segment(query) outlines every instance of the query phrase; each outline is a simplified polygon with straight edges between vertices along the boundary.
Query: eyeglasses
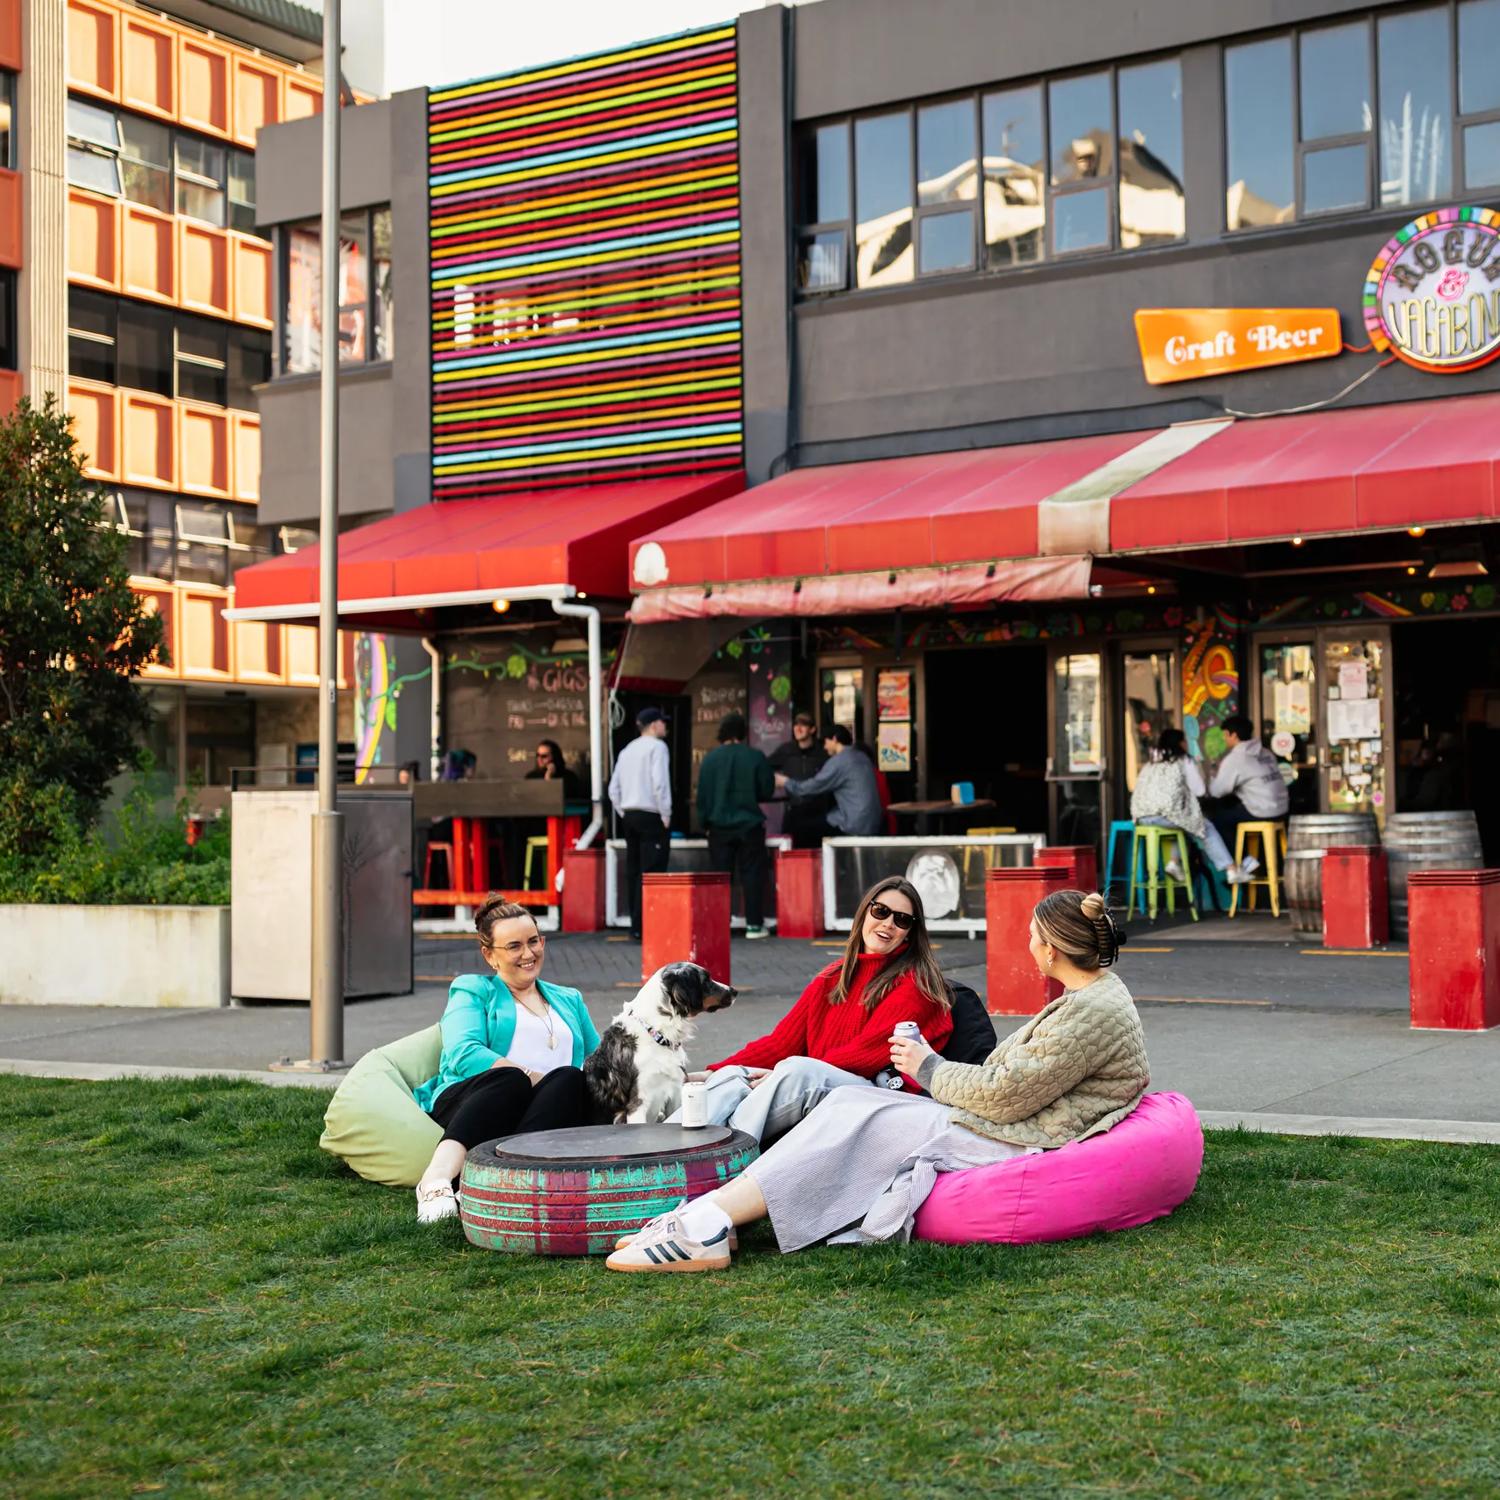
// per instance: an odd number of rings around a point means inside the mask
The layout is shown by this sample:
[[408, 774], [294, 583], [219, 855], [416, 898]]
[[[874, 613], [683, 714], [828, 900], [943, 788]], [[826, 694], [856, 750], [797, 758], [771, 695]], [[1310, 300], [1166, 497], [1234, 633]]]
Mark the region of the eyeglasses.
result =
[[891, 920], [899, 930], [908, 931], [915, 925], [916, 917], [914, 913], [895, 910], [882, 902], [872, 902], [868, 909], [869, 915], [877, 921]]
[[499, 951], [509, 958], [518, 958], [524, 949], [534, 952], [540, 951], [545, 946], [545, 937], [541, 934], [536, 934], [523, 942], [519, 941], [504, 945]]

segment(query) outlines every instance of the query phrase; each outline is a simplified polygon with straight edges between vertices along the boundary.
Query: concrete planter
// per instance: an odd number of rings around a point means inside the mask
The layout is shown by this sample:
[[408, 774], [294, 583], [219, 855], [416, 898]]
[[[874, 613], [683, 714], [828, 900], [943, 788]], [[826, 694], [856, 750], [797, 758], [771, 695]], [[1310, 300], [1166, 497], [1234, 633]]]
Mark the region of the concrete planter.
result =
[[0, 905], [0, 1003], [98, 1006], [217, 1007], [229, 1004], [230, 908], [217, 906]]

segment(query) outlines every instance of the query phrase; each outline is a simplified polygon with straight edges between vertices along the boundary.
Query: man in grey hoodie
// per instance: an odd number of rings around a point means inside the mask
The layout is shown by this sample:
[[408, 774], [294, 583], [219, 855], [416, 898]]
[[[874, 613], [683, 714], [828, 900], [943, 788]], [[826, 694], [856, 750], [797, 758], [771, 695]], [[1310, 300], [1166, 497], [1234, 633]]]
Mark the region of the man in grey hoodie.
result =
[[1233, 847], [1234, 829], [1243, 822], [1285, 819], [1289, 808], [1289, 792], [1276, 757], [1255, 737], [1252, 722], [1244, 715], [1233, 715], [1221, 725], [1229, 751], [1222, 759], [1208, 787], [1211, 800], [1204, 810], [1227, 844]]

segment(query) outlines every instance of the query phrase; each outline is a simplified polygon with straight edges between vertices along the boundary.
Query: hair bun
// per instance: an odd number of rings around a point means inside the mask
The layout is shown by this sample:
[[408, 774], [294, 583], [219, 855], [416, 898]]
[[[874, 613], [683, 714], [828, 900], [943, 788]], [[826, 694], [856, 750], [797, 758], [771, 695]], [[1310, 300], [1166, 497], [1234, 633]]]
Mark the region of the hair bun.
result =
[[1092, 921], [1096, 921], [1108, 911], [1104, 896], [1096, 891], [1082, 896], [1081, 908], [1083, 915]]

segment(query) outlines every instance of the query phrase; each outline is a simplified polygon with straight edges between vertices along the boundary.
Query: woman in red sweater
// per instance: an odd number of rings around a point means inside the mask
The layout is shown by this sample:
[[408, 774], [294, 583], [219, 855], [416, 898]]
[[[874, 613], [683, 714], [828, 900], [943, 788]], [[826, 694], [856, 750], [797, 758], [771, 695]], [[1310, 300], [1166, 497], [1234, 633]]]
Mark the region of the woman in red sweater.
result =
[[[890, 1065], [890, 1040], [897, 1022], [916, 1021], [929, 1045], [940, 1052], [952, 1032], [951, 992], [933, 954], [918, 892], [907, 880], [894, 876], [876, 883], [862, 899], [842, 959], [819, 972], [774, 1030], [709, 1067], [707, 1096], [710, 1122], [729, 1125], [765, 1142], [790, 1130], [835, 1087], [870, 1082]], [[919, 1087], [907, 1078], [903, 1086], [914, 1091]]]

